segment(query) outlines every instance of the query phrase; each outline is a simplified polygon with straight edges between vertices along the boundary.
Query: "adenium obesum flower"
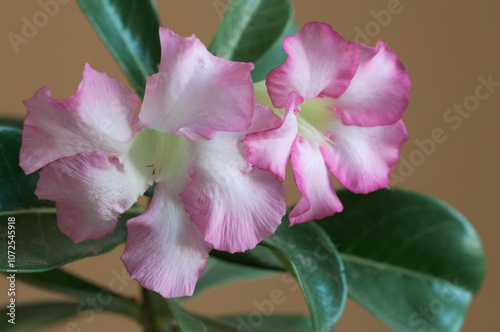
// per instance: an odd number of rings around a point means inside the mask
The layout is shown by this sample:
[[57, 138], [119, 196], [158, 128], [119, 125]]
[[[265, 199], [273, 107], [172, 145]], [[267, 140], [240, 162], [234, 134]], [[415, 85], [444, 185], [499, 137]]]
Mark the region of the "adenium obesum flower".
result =
[[27, 174], [42, 168], [35, 194], [40, 198], [56, 201], [58, 227], [76, 243], [90, 239], [101, 239], [114, 231], [118, 217], [135, 203], [150, 185], [157, 183], [151, 203], [145, 213], [127, 222], [128, 238], [122, 259], [131, 276], [144, 287], [158, 292], [165, 297], [191, 296], [198, 278], [207, 265], [208, 253], [212, 248], [230, 252], [240, 252], [251, 248], [275, 231], [285, 213], [286, 198], [283, 187], [271, 173], [253, 167], [247, 160], [247, 147], [241, 142], [247, 133], [269, 129], [280, 122], [280, 118], [263, 106], [256, 105], [250, 73], [253, 64], [232, 62], [213, 56], [196, 37], [183, 38], [162, 27], [160, 31], [162, 54], [159, 72], [148, 78], [144, 100], [138, 119], [134, 115], [140, 104], [140, 99], [122, 84], [86, 65], [81, 83], [76, 94], [65, 100], [51, 99], [50, 88], [44, 87], [25, 103], [28, 111], [24, 124], [20, 164]]
[[291, 224], [327, 217], [342, 210], [342, 205], [335, 192], [330, 172], [345, 187], [356, 193], [366, 193], [388, 186], [390, 172], [398, 160], [401, 145], [407, 138], [407, 133], [401, 117], [408, 104], [408, 94], [411, 85], [406, 72], [395, 53], [382, 42], [377, 42], [376, 49], [359, 43], [346, 41], [327, 24], [315, 22], [306, 25], [294, 36], [287, 37], [282, 45], [289, 58], [269, 74], [266, 81], [267, 88], [262, 84], [256, 84], [256, 97], [258, 102], [268, 106], [283, 117], [281, 124], [275, 128], [247, 135], [243, 142], [248, 146], [249, 159], [255, 166], [276, 174], [283, 182], [289, 157], [296, 183], [303, 196], [290, 215]]

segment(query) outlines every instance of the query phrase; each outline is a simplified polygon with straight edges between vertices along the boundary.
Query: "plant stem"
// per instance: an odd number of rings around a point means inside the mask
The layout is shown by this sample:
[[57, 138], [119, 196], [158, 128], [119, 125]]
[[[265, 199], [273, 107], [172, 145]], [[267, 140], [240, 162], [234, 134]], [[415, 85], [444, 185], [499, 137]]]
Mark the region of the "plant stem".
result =
[[165, 299], [158, 294], [152, 291], [142, 288], [143, 303], [142, 304], [142, 321], [144, 328], [144, 332], [161, 332], [170, 331], [172, 327], [168, 324], [173, 318], [173, 317], [169, 310]]
[[156, 326], [154, 315], [152, 308], [151, 300], [149, 292], [146, 289], [142, 288], [142, 295], [143, 299], [142, 308], [142, 320], [144, 327], [145, 332], [158, 332], [162, 331]]

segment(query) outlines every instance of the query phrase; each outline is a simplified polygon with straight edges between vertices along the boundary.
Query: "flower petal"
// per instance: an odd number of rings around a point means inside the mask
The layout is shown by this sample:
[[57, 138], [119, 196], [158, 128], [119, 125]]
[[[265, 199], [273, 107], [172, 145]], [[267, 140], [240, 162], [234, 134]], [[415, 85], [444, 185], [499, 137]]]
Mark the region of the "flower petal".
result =
[[245, 158], [246, 146], [240, 142], [244, 133], [223, 133], [219, 132], [213, 140], [208, 141], [201, 138], [197, 141], [192, 143], [191, 156], [191, 181], [187, 187], [181, 194], [187, 211], [202, 233], [206, 242], [210, 243], [215, 249], [231, 252], [241, 252], [253, 248], [265, 238], [273, 234], [286, 212], [286, 195], [283, 187], [274, 176], [267, 172], [252, 167]]
[[346, 90], [357, 69], [359, 58], [359, 50], [355, 43], [347, 41], [336, 32], [327, 24], [313, 22], [305, 25], [296, 35], [285, 38], [283, 45], [285, 51], [288, 55], [287, 60], [268, 75], [266, 83], [274, 106], [278, 108], [284, 108], [290, 93], [295, 90], [306, 101], [319, 97], [337, 98]]
[[298, 112], [298, 106], [304, 101], [296, 92], [292, 92], [287, 104], [284, 119], [282, 123], [279, 127], [247, 135], [243, 141], [248, 148], [248, 160], [254, 165], [263, 170], [268, 170], [279, 178], [282, 183], [285, 179], [286, 169], [292, 144], [296, 137], [298, 132], [298, 126], [296, 112]]
[[303, 196], [299, 202], [291, 212], [289, 216], [291, 224], [300, 223], [308, 221], [321, 219], [332, 215], [337, 212], [341, 212], [343, 208], [341, 203], [336, 195], [331, 176], [326, 166], [318, 144], [312, 143], [298, 135], [292, 148], [291, 163], [297, 186]]
[[256, 104], [251, 126], [248, 130], [249, 133], [254, 133], [271, 129], [275, 128], [280, 126], [282, 122], [281, 118], [273, 112], [267, 107], [260, 104]]
[[42, 88], [31, 99], [24, 101], [27, 110], [27, 114], [24, 124], [20, 157], [20, 165], [27, 174], [31, 173], [44, 166], [58, 159], [71, 156], [83, 152], [103, 151], [111, 156], [119, 156], [128, 149], [129, 144], [139, 129], [139, 125], [133, 116], [140, 103], [140, 99], [122, 84], [103, 73], [95, 71], [86, 63], [83, 75], [83, 79], [79, 86], [77, 93], [65, 100], [52, 100], [49, 86]]
[[160, 28], [160, 36], [162, 48], [162, 57], [159, 73], [148, 78], [143, 106], [140, 115], [140, 120], [151, 128], [180, 135], [186, 130], [194, 132], [208, 138], [213, 138], [213, 131], [224, 131], [235, 132], [247, 130], [250, 125], [255, 101], [250, 73], [254, 64], [233, 62], [212, 55], [194, 35], [188, 38], [178, 36], [168, 29]]
[[356, 193], [366, 193], [383, 188], [388, 188], [389, 174], [398, 160], [401, 146], [407, 139], [408, 135], [402, 120], [387, 126], [367, 127], [347, 126], [338, 121], [329, 137], [335, 144], [321, 150], [329, 169], [342, 185]]
[[170, 193], [165, 182], [158, 182], [150, 205], [145, 213], [127, 222], [128, 236], [126, 247], [122, 259], [132, 278], [138, 281], [141, 286], [159, 293], [166, 298], [189, 296], [193, 294], [196, 282], [208, 263], [208, 254], [212, 247], [204, 242], [201, 234], [195, 224], [191, 222], [185, 210], [181, 199], [174, 190]]
[[55, 161], [42, 169], [35, 194], [41, 199], [52, 200], [56, 202], [57, 214], [57, 222], [61, 231], [68, 236], [76, 243], [90, 239], [101, 239], [114, 231], [118, 217], [133, 205], [139, 196], [143, 194], [150, 184], [141, 176], [127, 169], [116, 159], [110, 162], [107, 155], [101, 152], [93, 152], [91, 153], [83, 153]]
[[360, 52], [360, 61], [358, 70], [347, 90], [335, 102], [336, 111], [346, 125], [369, 126], [390, 125], [400, 120], [403, 112], [408, 107], [409, 93], [411, 84], [406, 71], [395, 52], [389, 49], [384, 42], [379, 41], [375, 49], [359, 43]]

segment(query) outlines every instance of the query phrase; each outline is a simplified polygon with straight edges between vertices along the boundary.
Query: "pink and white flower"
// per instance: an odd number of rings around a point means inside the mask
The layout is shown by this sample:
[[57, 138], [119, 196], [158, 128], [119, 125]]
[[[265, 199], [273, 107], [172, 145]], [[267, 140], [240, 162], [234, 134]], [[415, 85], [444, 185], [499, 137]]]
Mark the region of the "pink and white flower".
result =
[[268, 172], [253, 167], [247, 160], [247, 148], [241, 141], [247, 133], [269, 129], [280, 121], [278, 116], [256, 104], [250, 74], [253, 64], [232, 62], [213, 56], [198, 39], [181, 37], [166, 29], [160, 29], [162, 56], [159, 72], [148, 79], [144, 101], [138, 119], [134, 116], [141, 100], [122, 84], [86, 65], [81, 83], [76, 94], [65, 100], [52, 100], [49, 87], [41, 88], [34, 97], [24, 102], [28, 111], [24, 125], [20, 164], [27, 174], [42, 168], [36, 192], [38, 198], [56, 201], [58, 227], [76, 243], [90, 239], [101, 239], [114, 231], [118, 217], [135, 203], [150, 185], [157, 183], [151, 203], [145, 213], [127, 222], [128, 239], [122, 259], [131, 276], [144, 287], [158, 292], [165, 297], [191, 296], [198, 278], [207, 265], [208, 253], [212, 248], [236, 253], [249, 249], [274, 232], [285, 213], [286, 198], [282, 185]]
[[282, 45], [289, 58], [284, 63], [269, 74], [266, 81], [267, 89], [261, 82], [255, 85], [257, 102], [266, 105], [283, 118], [281, 124], [275, 128], [247, 135], [243, 142], [248, 146], [249, 159], [256, 167], [273, 172], [283, 182], [289, 157], [296, 183], [303, 196], [290, 215], [291, 224], [327, 217], [342, 210], [342, 205], [335, 192], [330, 172], [345, 187], [356, 193], [366, 193], [388, 186], [390, 172], [399, 158], [400, 147], [407, 139], [407, 133], [401, 117], [408, 104], [408, 94], [411, 85], [406, 72], [397, 55], [381, 42], [374, 48], [359, 43], [346, 41], [327, 24], [315, 22], [306, 25], [294, 36], [287, 37]]

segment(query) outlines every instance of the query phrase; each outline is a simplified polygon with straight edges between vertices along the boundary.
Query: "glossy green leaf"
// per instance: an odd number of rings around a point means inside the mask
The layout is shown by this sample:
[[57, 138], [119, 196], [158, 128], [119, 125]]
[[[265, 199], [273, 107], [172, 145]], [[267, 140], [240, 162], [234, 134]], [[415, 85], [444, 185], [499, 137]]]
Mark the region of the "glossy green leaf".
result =
[[[312, 223], [296, 225], [288, 228], [289, 223], [285, 221], [278, 229], [274, 235], [264, 241], [259, 248], [237, 255], [239, 259], [231, 255], [231, 259], [236, 262], [258, 266], [263, 262], [263, 267], [278, 270], [283, 270], [283, 266], [295, 276], [304, 294], [310, 313], [314, 331], [328, 331], [336, 322], [340, 316], [344, 307], [347, 294], [347, 288], [341, 260], [335, 247], [326, 233], [319, 227]], [[201, 331], [206, 327], [210, 332], [214, 328], [231, 331], [228, 327], [214, 325], [215, 321], [208, 321], [204, 318], [196, 317], [181, 309], [176, 302], [171, 302], [170, 307], [183, 331]], [[266, 258], [272, 257], [272, 252], [283, 264], [278, 263], [273, 259], [266, 263]], [[238, 324], [233, 328], [243, 328]], [[217, 255], [222, 258], [225, 255]]]
[[263, 57], [275, 44], [292, 23], [293, 19], [293, 6], [289, 0], [232, 0], [229, 4], [210, 47], [211, 52], [223, 58], [235, 61], [254, 62]]
[[9, 118], [0, 118], [0, 127], [8, 127], [20, 129], [22, 130], [23, 128], [23, 119]]
[[347, 287], [344, 272], [344, 268], [339, 253], [326, 233], [314, 223], [299, 224], [288, 228], [289, 223], [285, 217], [284, 221], [273, 236], [265, 240], [255, 249], [233, 255], [217, 252], [211, 253], [222, 259], [239, 264], [281, 271], [286, 270], [295, 276], [302, 290], [308, 305], [315, 332], [331, 328], [339, 318], [344, 308], [347, 294]]
[[76, 315], [81, 310], [86, 310], [79, 303], [67, 302], [36, 302], [38, 303], [22, 304], [16, 304], [15, 313], [15, 324], [12, 324], [7, 321], [12, 318], [8, 316], [9, 308], [3, 307], [0, 311], [0, 315], [3, 319], [0, 319], [0, 331], [7, 332], [25, 332], [38, 331], [42, 328], [69, 318]]
[[274, 235], [263, 241], [262, 245], [272, 249], [275, 254], [283, 263], [287, 270], [295, 276], [301, 288], [308, 305], [314, 331], [324, 331], [332, 327], [340, 317], [344, 309], [347, 293], [347, 287], [344, 272], [344, 268], [339, 254], [327, 234], [319, 227], [313, 223], [298, 224], [288, 228], [289, 223], [285, 221], [278, 229]]
[[207, 267], [196, 283], [196, 288], [193, 296], [199, 295], [199, 294], [208, 289], [232, 282], [244, 281], [259, 279], [269, 277], [275, 275], [275, 272], [270, 271], [227, 262], [211, 256]]
[[160, 60], [159, 21], [154, 0], [78, 0], [79, 5], [128, 77], [138, 93], [143, 97], [147, 77], [157, 72], [157, 66]]
[[382, 190], [366, 195], [356, 195], [346, 191], [339, 192], [339, 196], [344, 206], [344, 212], [319, 222], [320, 226], [330, 235], [339, 249], [345, 266], [350, 296], [371, 312], [395, 331], [458, 331], [462, 324], [469, 304], [474, 294], [480, 287], [484, 277], [485, 265], [483, 249], [478, 235], [464, 217], [451, 207], [433, 198], [419, 194], [401, 190]]
[[210, 256], [214, 256], [220, 259], [233, 263], [239, 264], [244, 266], [248, 266], [257, 268], [281, 271], [286, 271], [286, 269], [283, 265], [281, 261], [275, 256], [271, 250], [263, 246], [259, 245], [257, 247], [251, 250], [241, 253], [236, 253], [232, 254], [225, 252], [214, 250], [210, 251]]
[[[169, 304], [180, 327], [185, 332], [197, 332], [201, 331], [212, 332], [218, 332], [222, 331], [229, 332], [249, 331], [256, 332], [310, 332], [314, 331], [312, 327], [310, 318], [306, 316], [286, 315], [243, 315], [224, 317], [208, 317], [190, 313], [179, 306], [178, 301], [174, 300], [168, 300]], [[320, 332], [334, 332], [334, 329], [325, 329]]]
[[[76, 260], [105, 253], [111, 250], [126, 240], [127, 234], [125, 223], [127, 219], [134, 217], [141, 213], [141, 209], [135, 208], [122, 216], [114, 233], [101, 240], [88, 240], [75, 245], [67, 236], [60, 232], [57, 226], [55, 208], [40, 208], [15, 211], [5, 211], [0, 214], [2, 218], [15, 217], [15, 255], [16, 255], [14, 267], [8, 266], [7, 236], [0, 237], [0, 271], [9, 271], [14, 269], [20, 272], [40, 272], [50, 270]], [[7, 234], [7, 222], [1, 222], [0, 227], [0, 234]]]
[[15, 275], [16, 279], [28, 283], [37, 287], [71, 296], [80, 301], [81, 305], [96, 303], [99, 309], [119, 313], [139, 319], [141, 315], [140, 307], [132, 300], [126, 299], [119, 295], [108, 290], [99, 287], [62, 270], [57, 269], [39, 273], [18, 273]]
[[166, 300], [171, 311], [178, 325], [183, 332], [220, 332], [224, 331], [227, 332], [238, 331], [234, 327], [227, 323], [206, 317], [199, 316], [191, 313], [182, 308], [179, 303], [179, 300], [174, 299]]
[[[241, 329], [237, 331], [271, 332], [311, 332], [313, 331], [310, 318], [306, 316], [288, 315], [269, 315], [271, 316], [261, 315], [256, 317], [247, 315], [239, 315], [241, 316], [221, 317], [217, 318], [217, 319], [233, 325]], [[335, 330], [331, 329], [329, 330], [324, 330], [323, 332], [329, 331], [332, 332]]]
[[255, 67], [252, 73], [252, 78], [254, 82], [265, 80], [270, 71], [274, 69], [286, 61], [287, 55], [284, 51], [282, 44], [285, 37], [289, 36], [294, 35], [299, 31], [299, 27], [295, 24], [290, 24], [285, 32], [280, 37], [275, 43], [272, 47], [264, 56], [260, 58], [254, 63]]
[[[47, 201], [41, 201], [33, 194], [39, 177], [38, 173], [33, 173], [27, 176], [25, 175], [23, 170], [19, 166], [19, 153], [21, 145], [21, 130], [9, 127], [0, 127], [0, 217], [4, 218], [12, 216], [13, 211], [35, 208], [40, 208], [53, 207], [54, 203]], [[3, 222], [0, 225], [5, 226]]]
[[[141, 213], [142, 209], [134, 207], [121, 217], [115, 232], [102, 240], [90, 240], [75, 244], [65, 235], [60, 232], [57, 226], [55, 206], [53, 202], [39, 200], [34, 194], [39, 175], [35, 173], [26, 176], [19, 166], [19, 153], [21, 145], [21, 130], [13, 128], [0, 127], [0, 217], [2, 221], [0, 225], [0, 234], [8, 234], [8, 218], [15, 218], [15, 235], [10, 238], [6, 236], [0, 236], [0, 271], [16, 270], [20, 272], [39, 272], [49, 270], [73, 261], [90, 256], [98, 255], [107, 252], [126, 240], [126, 234], [125, 221]], [[15, 240], [15, 250], [9, 249], [15, 252], [15, 264], [11, 267], [8, 259], [9, 253], [8, 242]]]

